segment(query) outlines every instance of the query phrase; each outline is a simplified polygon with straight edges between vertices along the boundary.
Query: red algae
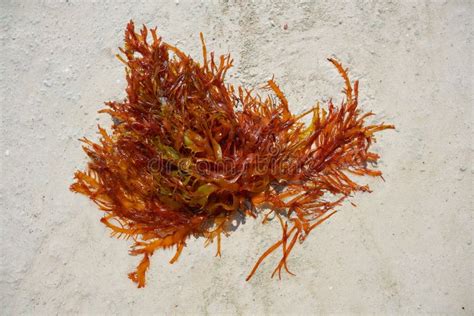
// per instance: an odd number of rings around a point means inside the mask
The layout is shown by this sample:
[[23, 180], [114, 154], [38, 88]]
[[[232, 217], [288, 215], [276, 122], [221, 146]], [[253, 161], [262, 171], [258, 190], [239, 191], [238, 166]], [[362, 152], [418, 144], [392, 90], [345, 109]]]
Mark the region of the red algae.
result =
[[[77, 171], [70, 190], [86, 195], [105, 213], [101, 222], [112, 230], [112, 236], [133, 239], [130, 255], [141, 257], [141, 261], [129, 278], [143, 288], [153, 252], [163, 248], [173, 248], [177, 250], [170, 263], [177, 261], [190, 236], [205, 238], [207, 244], [217, 241], [217, 255], [221, 255], [221, 236], [229, 234], [234, 218], [263, 216], [263, 224], [274, 218], [281, 226], [283, 236], [261, 255], [246, 280], [252, 277], [263, 260], [277, 249], [281, 250], [281, 257], [272, 274], [280, 277], [282, 269], [289, 273], [287, 259], [297, 242], [302, 243], [313, 229], [335, 214], [335, 208], [353, 193], [359, 191], [370, 192], [368, 186], [357, 184], [349, 175], [381, 177], [381, 172], [368, 167], [380, 158], [369, 150], [377, 132], [395, 127], [383, 124], [368, 125], [365, 119], [374, 113], [362, 113], [358, 107], [358, 81], [351, 82], [346, 71], [336, 59], [329, 59], [344, 80], [344, 99], [338, 107], [330, 101], [323, 106], [319, 104], [300, 115], [291, 114], [286, 96], [272, 79], [267, 82], [269, 96], [263, 97], [247, 89], [226, 84], [224, 78], [233, 62], [229, 55], [217, 57], [208, 52], [201, 33], [203, 63], [197, 62], [176, 47], [162, 41], [154, 29], [143, 28], [137, 33], [131, 21], [125, 30], [125, 43], [118, 58], [126, 65], [127, 97], [123, 102], [108, 102], [101, 112], [110, 114], [114, 121], [110, 133], [99, 126], [100, 141], [94, 142], [85, 138], [81, 140], [89, 161], [85, 171]], [[302, 117], [312, 115], [310, 124], [303, 124]]]

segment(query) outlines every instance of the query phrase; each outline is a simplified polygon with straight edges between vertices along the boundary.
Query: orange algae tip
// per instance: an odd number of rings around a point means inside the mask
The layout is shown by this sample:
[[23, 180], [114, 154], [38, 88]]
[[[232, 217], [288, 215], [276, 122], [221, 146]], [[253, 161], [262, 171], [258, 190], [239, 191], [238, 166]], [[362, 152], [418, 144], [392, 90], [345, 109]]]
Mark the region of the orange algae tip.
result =
[[[208, 53], [201, 33], [203, 62], [197, 62], [176, 47], [162, 41], [155, 30], [144, 27], [137, 33], [131, 20], [125, 29], [125, 43], [118, 58], [126, 65], [127, 95], [123, 102], [108, 102], [101, 112], [110, 114], [114, 122], [109, 133], [99, 126], [99, 142], [82, 139], [84, 150], [89, 158], [86, 170], [75, 172], [75, 180], [69, 189], [87, 196], [105, 213], [101, 222], [111, 230], [113, 236], [133, 239], [130, 255], [141, 257], [141, 262], [128, 277], [140, 287], [146, 286], [145, 277], [155, 250], [172, 247], [177, 250], [170, 263], [177, 261], [190, 236], [203, 237], [207, 244], [217, 241], [217, 255], [221, 256], [221, 237], [230, 233], [233, 220], [242, 216], [256, 218], [261, 215], [265, 224], [272, 219], [280, 224], [283, 235], [261, 255], [248, 275], [249, 280], [267, 256], [280, 248], [281, 257], [273, 272], [272, 277], [284, 270], [292, 275], [286, 262], [297, 241], [303, 242], [311, 231], [335, 214], [335, 208], [356, 191], [369, 191], [368, 186], [357, 184], [350, 175], [382, 176], [381, 172], [368, 168], [369, 163], [376, 163], [380, 156], [369, 151], [377, 132], [395, 127], [383, 124], [368, 125], [365, 121], [371, 112], [363, 113], [358, 107], [358, 81], [351, 83], [346, 69], [335, 59], [329, 59], [343, 79], [345, 97], [338, 107], [330, 101], [324, 106], [318, 105], [298, 116], [290, 112], [287, 98], [273, 79], [266, 82], [270, 94], [264, 97], [247, 89], [226, 84], [224, 79], [233, 62], [229, 54], [216, 58], [212, 52]], [[310, 124], [303, 124], [302, 117], [312, 115]]]

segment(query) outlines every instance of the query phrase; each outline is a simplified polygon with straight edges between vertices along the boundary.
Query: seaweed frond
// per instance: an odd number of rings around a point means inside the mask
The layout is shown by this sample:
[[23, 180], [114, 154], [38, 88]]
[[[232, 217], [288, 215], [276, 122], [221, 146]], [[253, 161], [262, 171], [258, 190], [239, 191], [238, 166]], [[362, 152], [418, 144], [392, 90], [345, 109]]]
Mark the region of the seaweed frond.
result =
[[[114, 120], [111, 132], [99, 127], [100, 140], [96, 143], [86, 139], [82, 139], [89, 161], [85, 171], [77, 171], [71, 190], [88, 196], [105, 213], [101, 221], [118, 237], [134, 239], [130, 254], [143, 257], [135, 271], [128, 276], [141, 287], [145, 286], [145, 277], [154, 251], [165, 248], [176, 248], [176, 253], [169, 263], [176, 262], [190, 236], [204, 237], [208, 243], [217, 240], [217, 255], [221, 255], [221, 236], [229, 234], [232, 220], [237, 216], [257, 217], [264, 209], [271, 209], [264, 215], [264, 223], [271, 217], [277, 218], [282, 228], [282, 237], [262, 254], [249, 274], [247, 280], [253, 276], [262, 261], [270, 254], [281, 248], [281, 257], [272, 275], [280, 276], [282, 268], [289, 273], [287, 260], [297, 241], [303, 242], [311, 231], [335, 214], [335, 208], [354, 192], [369, 191], [368, 186], [356, 183], [349, 175], [381, 176], [381, 172], [367, 167], [380, 157], [369, 150], [376, 132], [395, 127], [386, 124], [367, 125], [365, 119], [373, 113], [362, 113], [358, 107], [358, 82], [351, 83], [345, 68], [335, 59], [329, 59], [343, 78], [345, 98], [339, 107], [330, 101], [324, 106], [318, 105], [301, 115], [292, 114], [285, 96], [273, 79], [266, 82], [270, 93], [265, 97], [243, 88], [226, 84], [224, 79], [233, 62], [229, 55], [217, 57], [208, 52], [201, 33], [203, 60], [200, 64], [176, 47], [162, 41], [155, 30], [144, 27], [137, 33], [131, 21], [125, 30], [125, 43], [118, 58], [126, 65], [127, 97], [123, 102], [106, 102], [107, 108], [101, 111], [110, 114]], [[311, 124], [303, 124], [302, 117], [312, 114]]]

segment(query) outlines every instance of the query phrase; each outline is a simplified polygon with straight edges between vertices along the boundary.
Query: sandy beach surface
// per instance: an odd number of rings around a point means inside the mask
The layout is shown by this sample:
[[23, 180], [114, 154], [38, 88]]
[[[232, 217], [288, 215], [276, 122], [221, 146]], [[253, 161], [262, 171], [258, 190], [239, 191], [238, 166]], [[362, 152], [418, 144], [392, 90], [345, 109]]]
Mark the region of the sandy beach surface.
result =
[[[0, 310], [2, 315], [105, 314], [155, 314], [257, 315], [266, 314], [419, 314], [474, 315], [473, 264], [473, 22], [474, 1], [208, 1], [14, 1], [0, 1], [0, 93], [1, 111], [0, 140], [1, 177], [0, 204]], [[273, 75], [287, 96], [293, 111], [299, 113], [321, 100], [341, 101], [343, 82], [326, 58], [335, 56], [350, 70], [351, 78], [360, 80], [361, 108], [376, 113], [375, 120], [396, 124], [396, 130], [380, 133], [374, 148], [382, 157], [379, 167], [386, 179], [367, 179], [374, 193], [357, 194], [350, 199], [357, 207], [345, 204], [335, 216], [311, 234], [307, 241], [294, 250], [288, 264], [296, 276], [283, 275], [282, 280], [269, 278], [279, 256], [269, 257], [249, 283], [244, 279], [259, 255], [281, 235], [278, 223], [264, 224], [250, 219], [222, 242], [222, 258], [215, 258], [215, 246], [204, 248], [202, 239], [190, 239], [178, 262], [169, 266], [172, 250], [154, 254], [146, 288], [138, 289], [126, 276], [140, 260], [127, 254], [130, 241], [112, 239], [99, 220], [102, 215], [91, 201], [68, 190], [74, 171], [85, 167], [86, 159], [78, 139], [84, 136], [97, 140], [97, 123], [110, 127], [110, 118], [97, 114], [104, 101], [124, 99], [124, 66], [114, 57], [122, 43], [124, 27], [131, 18], [139, 25], [156, 26], [164, 40], [176, 45], [196, 59], [201, 60], [199, 32], [203, 31], [209, 49], [219, 54], [232, 53], [235, 66], [229, 74], [228, 81], [256, 88]]]

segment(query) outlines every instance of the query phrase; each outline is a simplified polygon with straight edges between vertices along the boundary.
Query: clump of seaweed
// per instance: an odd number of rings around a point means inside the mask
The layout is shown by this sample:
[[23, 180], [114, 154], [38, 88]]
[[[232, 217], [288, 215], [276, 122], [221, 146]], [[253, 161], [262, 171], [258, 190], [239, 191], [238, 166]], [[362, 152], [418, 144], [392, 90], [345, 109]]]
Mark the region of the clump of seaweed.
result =
[[[369, 151], [376, 132], [394, 127], [388, 124], [366, 125], [365, 119], [373, 113], [362, 113], [358, 108], [358, 80], [351, 84], [346, 71], [335, 59], [329, 59], [345, 81], [345, 100], [337, 107], [330, 100], [325, 107], [318, 105], [298, 116], [290, 112], [287, 99], [273, 79], [266, 82], [271, 96], [263, 97], [250, 90], [225, 84], [224, 77], [233, 64], [229, 54], [215, 59], [213, 52], [208, 53], [201, 33], [203, 63], [198, 63], [176, 47], [162, 41], [154, 29], [148, 30], [145, 26], [136, 34], [132, 20], [125, 30], [125, 45], [119, 58], [126, 66], [127, 96], [123, 102], [106, 102], [107, 108], [99, 112], [111, 114], [114, 121], [111, 134], [99, 126], [100, 141], [96, 143], [84, 138], [84, 149], [90, 160], [85, 171], [77, 171], [71, 190], [88, 196], [105, 213], [101, 221], [112, 230], [112, 236], [134, 239], [130, 254], [143, 257], [135, 271], [128, 276], [141, 287], [145, 286], [145, 275], [154, 251], [163, 248], [176, 248], [176, 253], [169, 263], [176, 262], [190, 236], [204, 237], [207, 244], [217, 240], [217, 255], [221, 254], [221, 236], [228, 234], [232, 220], [241, 215], [255, 218], [263, 212], [263, 223], [275, 217], [281, 225], [283, 236], [260, 256], [247, 278], [251, 278], [263, 260], [271, 253], [280, 248], [283, 253], [271, 276], [280, 275], [282, 269], [291, 274], [287, 266], [287, 258], [297, 242], [303, 242], [312, 230], [335, 213], [335, 207], [356, 191], [369, 191], [368, 186], [355, 183], [348, 175], [381, 176], [381, 172], [368, 167], [369, 163], [375, 163], [380, 156]], [[305, 115], [312, 115], [311, 123], [306, 125], [301, 121]]]

